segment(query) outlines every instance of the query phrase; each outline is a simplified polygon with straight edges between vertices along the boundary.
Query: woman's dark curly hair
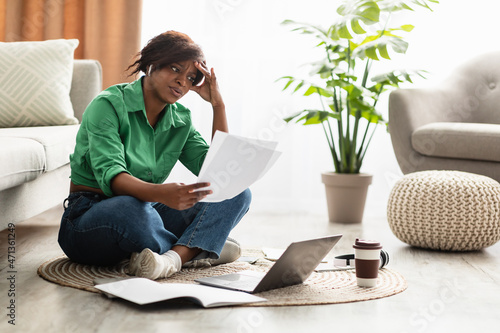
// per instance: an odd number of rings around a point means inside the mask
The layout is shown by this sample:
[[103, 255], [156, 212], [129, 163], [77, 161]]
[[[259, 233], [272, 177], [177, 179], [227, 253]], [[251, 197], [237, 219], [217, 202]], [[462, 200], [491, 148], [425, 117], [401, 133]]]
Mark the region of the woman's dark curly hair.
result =
[[[148, 43], [137, 55], [138, 59], [126, 69], [128, 70], [133, 69], [131, 76], [140, 72], [148, 73], [148, 68], [152, 65], [153, 71], [173, 63], [187, 60], [191, 60], [201, 62], [205, 62], [204, 55], [199, 45], [193, 42], [191, 38], [185, 34], [174, 31], [167, 31], [151, 39]], [[197, 84], [203, 79], [203, 74], [198, 70], [193, 85]]]

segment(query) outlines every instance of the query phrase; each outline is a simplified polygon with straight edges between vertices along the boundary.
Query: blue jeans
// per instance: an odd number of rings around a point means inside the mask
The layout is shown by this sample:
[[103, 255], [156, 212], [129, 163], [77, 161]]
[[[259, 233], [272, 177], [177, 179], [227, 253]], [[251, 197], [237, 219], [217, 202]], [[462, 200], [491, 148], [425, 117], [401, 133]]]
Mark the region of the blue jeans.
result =
[[247, 212], [251, 201], [251, 193], [248, 189], [234, 198], [216, 203], [206, 203], [200, 202], [191, 208], [179, 211], [160, 203], [143, 202], [131, 196], [119, 196], [108, 198], [92, 192], [76, 192], [70, 194], [62, 217], [58, 240], [61, 247], [67, 256], [73, 261], [85, 264], [102, 265], [113, 265], [129, 257], [134, 252], [141, 252], [146, 247], [159, 254], [167, 252], [175, 245], [182, 245], [203, 250], [204, 257], [218, 258], [230, 232]]

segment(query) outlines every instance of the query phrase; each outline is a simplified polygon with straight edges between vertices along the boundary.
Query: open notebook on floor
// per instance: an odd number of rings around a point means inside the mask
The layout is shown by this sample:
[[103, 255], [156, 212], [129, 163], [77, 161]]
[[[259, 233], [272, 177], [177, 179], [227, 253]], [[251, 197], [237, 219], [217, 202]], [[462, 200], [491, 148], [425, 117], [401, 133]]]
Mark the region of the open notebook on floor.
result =
[[247, 271], [197, 279], [195, 281], [205, 285], [251, 293], [256, 293], [302, 283], [310, 276], [313, 271], [340, 239], [343, 235], [335, 235], [292, 243], [285, 251], [267, 273], [251, 271]]
[[222, 290], [215, 288], [200, 285], [180, 283], [161, 283], [143, 278], [131, 277], [129, 278], [101, 279], [97, 281], [95, 287], [103, 292], [109, 297], [118, 297], [137, 304], [141, 305], [179, 298], [188, 299], [204, 307], [217, 307], [267, 301], [266, 299], [245, 293], [227, 290]]

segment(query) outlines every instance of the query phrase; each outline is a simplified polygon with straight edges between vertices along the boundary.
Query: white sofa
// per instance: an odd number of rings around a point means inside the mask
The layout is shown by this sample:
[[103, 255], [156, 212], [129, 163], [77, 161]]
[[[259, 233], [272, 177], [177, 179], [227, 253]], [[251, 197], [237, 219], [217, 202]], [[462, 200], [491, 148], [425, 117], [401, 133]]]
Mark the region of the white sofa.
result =
[[[51, 126], [0, 128], [0, 230], [5, 229], [11, 223], [17, 223], [41, 213], [63, 202], [69, 191], [69, 177], [70, 173], [69, 154], [73, 152], [76, 134], [80, 125], [66, 125], [62, 126]], [[95, 60], [75, 60], [73, 70], [70, 96], [76, 118], [80, 120], [87, 105], [102, 90], [102, 71], [100, 63]]]

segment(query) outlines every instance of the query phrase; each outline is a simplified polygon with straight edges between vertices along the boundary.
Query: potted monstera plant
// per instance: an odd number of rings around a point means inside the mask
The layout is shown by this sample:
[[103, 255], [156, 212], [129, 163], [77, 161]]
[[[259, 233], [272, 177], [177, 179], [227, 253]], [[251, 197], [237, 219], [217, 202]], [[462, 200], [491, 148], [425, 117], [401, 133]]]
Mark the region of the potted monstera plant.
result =
[[322, 60], [309, 63], [312, 68], [310, 76], [306, 79], [286, 75], [278, 80], [286, 81], [283, 90], [290, 90], [294, 93], [300, 93], [312, 99], [318, 107], [303, 110], [286, 118], [286, 122], [294, 121], [306, 125], [316, 125], [322, 129], [328, 144], [333, 163], [334, 171], [322, 173], [322, 180], [325, 185], [330, 222], [362, 222], [367, 190], [372, 180], [372, 175], [361, 172], [361, 168], [375, 131], [380, 125], [387, 126], [387, 122], [377, 110], [377, 104], [382, 95], [404, 82], [412, 83], [412, 77], [423, 76], [424, 71], [396, 69], [388, 72], [374, 74], [374, 64], [383, 61], [390, 61], [392, 52], [404, 54], [409, 46], [403, 36], [415, 28], [409, 24], [391, 26], [391, 18], [399, 13], [422, 7], [431, 10], [430, 3], [439, 3], [434, 0], [350, 0], [342, 3], [336, 10], [338, 17], [330, 27], [324, 28], [315, 25], [286, 20], [282, 24], [293, 27], [293, 31], [309, 35], [316, 46], [324, 49], [324, 56]]

